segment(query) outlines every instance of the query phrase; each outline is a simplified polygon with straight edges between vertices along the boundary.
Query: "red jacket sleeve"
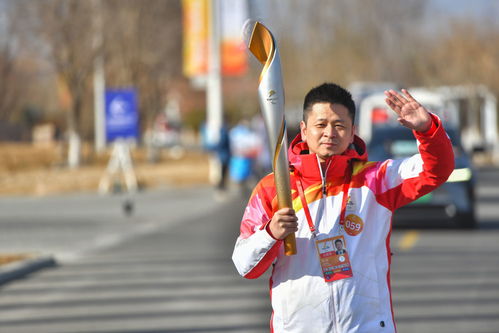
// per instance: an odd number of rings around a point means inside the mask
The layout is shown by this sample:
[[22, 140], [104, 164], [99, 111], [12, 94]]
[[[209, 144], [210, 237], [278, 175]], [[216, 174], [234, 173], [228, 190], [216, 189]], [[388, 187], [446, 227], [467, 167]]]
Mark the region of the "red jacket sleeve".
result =
[[378, 202], [392, 211], [413, 201], [435, 189], [446, 181], [454, 169], [454, 155], [451, 141], [445, 131], [441, 121], [438, 117], [432, 114], [433, 126], [425, 133], [413, 132], [419, 144], [419, 154], [403, 160], [388, 160], [380, 164], [377, 173], [377, 186], [376, 197]]
[[236, 242], [232, 258], [235, 265], [240, 275], [246, 278], [256, 278], [262, 275], [269, 267], [277, 256], [282, 241], [274, 239], [269, 233], [265, 227], [273, 215], [272, 204], [272, 199], [275, 195], [275, 189], [273, 183], [273, 176], [271, 175], [266, 177], [257, 185], [250, 198], [241, 222], [240, 234]]

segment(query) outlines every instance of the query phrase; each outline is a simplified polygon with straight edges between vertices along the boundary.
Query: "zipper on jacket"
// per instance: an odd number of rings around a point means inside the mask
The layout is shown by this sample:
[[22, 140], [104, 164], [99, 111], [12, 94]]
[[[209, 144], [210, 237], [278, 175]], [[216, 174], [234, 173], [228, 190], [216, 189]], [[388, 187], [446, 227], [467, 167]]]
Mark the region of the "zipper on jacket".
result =
[[326, 197], [327, 193], [326, 180], [327, 171], [330, 165], [331, 161], [330, 159], [328, 162], [326, 168], [323, 173], [321, 162], [317, 156], [317, 159], [321, 176], [322, 184], [322, 191], [323, 197]]
[[330, 296], [332, 303], [332, 323], [333, 321], [332, 333], [337, 333], [338, 331], [338, 317], [337, 319], [338, 313], [336, 308], [337, 300], [335, 299], [336, 293], [335, 289], [335, 285], [336, 284], [332, 283], [330, 285]]

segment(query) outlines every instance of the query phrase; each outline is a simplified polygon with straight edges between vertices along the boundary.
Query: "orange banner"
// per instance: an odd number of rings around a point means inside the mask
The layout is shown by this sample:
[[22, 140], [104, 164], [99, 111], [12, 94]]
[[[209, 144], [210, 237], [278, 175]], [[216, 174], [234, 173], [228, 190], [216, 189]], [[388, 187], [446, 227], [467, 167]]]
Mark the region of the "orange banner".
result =
[[[184, 31], [183, 42], [183, 73], [188, 77], [202, 76], [207, 74], [208, 66], [208, 38], [210, 19], [210, 0], [183, 0], [183, 27]], [[220, 9], [221, 47], [220, 45], [222, 74], [229, 76], [235, 76], [244, 75], [248, 69], [246, 47], [241, 37], [241, 29], [247, 17], [247, 5], [246, 0], [220, 0]]]
[[183, 74], [188, 77], [193, 77], [205, 75], [207, 73], [208, 63], [207, 59], [208, 49], [208, 25], [209, 11], [208, 13], [209, 5], [208, 0], [182, 0], [183, 10]]

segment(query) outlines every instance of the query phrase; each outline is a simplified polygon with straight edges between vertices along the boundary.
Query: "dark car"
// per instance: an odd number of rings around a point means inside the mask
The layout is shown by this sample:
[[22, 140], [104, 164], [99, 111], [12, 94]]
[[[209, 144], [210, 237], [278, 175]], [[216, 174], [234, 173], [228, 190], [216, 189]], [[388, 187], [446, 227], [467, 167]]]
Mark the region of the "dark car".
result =
[[[455, 159], [455, 169], [447, 181], [432, 192], [397, 210], [393, 218], [394, 225], [417, 220], [434, 223], [441, 221], [450, 221], [462, 228], [472, 228], [476, 227], [475, 210], [475, 178], [470, 158], [461, 145], [458, 130], [445, 128], [453, 144]], [[406, 128], [398, 126], [396, 127], [376, 128], [368, 145], [369, 159], [375, 161], [383, 161], [387, 159], [396, 159], [409, 157], [418, 153], [417, 143], [411, 131]]]

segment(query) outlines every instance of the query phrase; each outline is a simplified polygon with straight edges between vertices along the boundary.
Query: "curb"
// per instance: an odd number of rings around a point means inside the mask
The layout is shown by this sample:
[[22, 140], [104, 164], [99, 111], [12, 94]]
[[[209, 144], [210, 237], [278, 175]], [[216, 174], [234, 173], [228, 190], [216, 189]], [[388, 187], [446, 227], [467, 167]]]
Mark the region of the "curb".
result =
[[18, 279], [44, 268], [57, 266], [56, 260], [51, 256], [41, 256], [34, 258], [25, 260], [18, 262], [14, 262], [0, 267], [0, 286], [9, 282], [15, 279]]

